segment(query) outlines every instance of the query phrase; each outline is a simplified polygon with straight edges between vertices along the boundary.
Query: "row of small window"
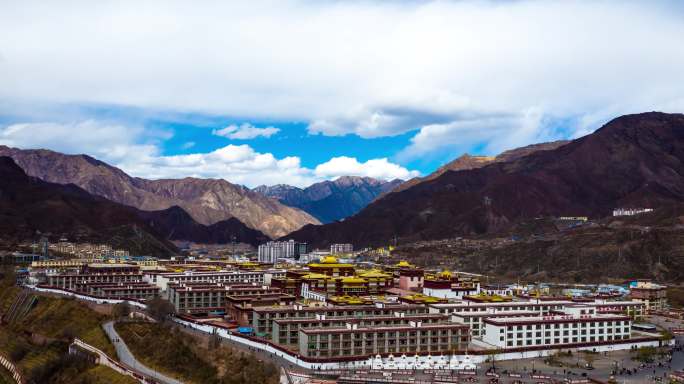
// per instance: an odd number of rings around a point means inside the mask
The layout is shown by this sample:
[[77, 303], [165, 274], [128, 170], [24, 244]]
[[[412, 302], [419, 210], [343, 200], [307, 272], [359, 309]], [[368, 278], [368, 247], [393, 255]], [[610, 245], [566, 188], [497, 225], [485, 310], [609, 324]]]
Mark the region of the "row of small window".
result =
[[[525, 330], [548, 328], [558, 329], [561, 328], [583, 328], [592, 327], [590, 328], [609, 326], [618, 326], [622, 325], [626, 326], [629, 325], [629, 321], [606, 321], [575, 323], [563, 323], [561, 324], [557, 323], [552, 325], [550, 324], [541, 324], [521, 326], [507, 326], [507, 330], [511, 331], [515, 329], [520, 330], [527, 329]], [[500, 330], [503, 332], [503, 329]]]
[[[602, 336], [586, 336], [569, 338], [569, 337], [549, 339], [538, 339], [534, 340], [530, 339], [524, 340], [507, 340], [506, 345], [510, 347], [515, 346], [547, 345], [550, 344], [565, 344], [583, 342], [589, 342], [618, 340], [627, 339], [628, 335], [607, 335], [606, 337]], [[502, 337], [499, 341], [503, 341]]]
[[[597, 330], [591, 329], [589, 331], [589, 335], [593, 335], [597, 334], [601, 335], [606, 334], [612, 334], [614, 329], [610, 328], [608, 329], [601, 329]], [[507, 336], [509, 339], [518, 338], [523, 338], [523, 332], [515, 333], [508, 333]], [[620, 334], [621, 332], [629, 335], [630, 331], [629, 328], [618, 328], [615, 330], [615, 334]], [[582, 329], [578, 334], [578, 330], [572, 330], [572, 336], [581, 335], [587, 335], [587, 330]], [[534, 337], [542, 337], [542, 331], [536, 331]], [[528, 331], [525, 336], [528, 338], [533, 338], [533, 333]], [[557, 337], [561, 336], [560, 331], [554, 331], [553, 336]], [[551, 337], [551, 332], [549, 331], [544, 332], [544, 337]], [[569, 336], [570, 334], [568, 330], [563, 331], [563, 336]], [[503, 335], [499, 337], [503, 342]]]

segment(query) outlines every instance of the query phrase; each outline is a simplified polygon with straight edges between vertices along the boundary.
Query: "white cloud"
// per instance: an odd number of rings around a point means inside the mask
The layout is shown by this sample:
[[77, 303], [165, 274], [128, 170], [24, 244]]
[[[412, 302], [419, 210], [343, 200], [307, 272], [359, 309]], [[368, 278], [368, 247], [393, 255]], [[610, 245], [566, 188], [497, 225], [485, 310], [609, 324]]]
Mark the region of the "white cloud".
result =
[[385, 179], [404, 178], [417, 174], [385, 159], [371, 159], [362, 164], [353, 158], [338, 157], [319, 165], [313, 169], [302, 166], [300, 158], [295, 156], [276, 158], [273, 154], [256, 152], [250, 145], [228, 145], [207, 153], [196, 153], [177, 155], [162, 155], [158, 145], [158, 139], [169, 138], [168, 133], [157, 132], [158, 136], [150, 137], [148, 132], [140, 128], [89, 120], [75, 123], [23, 123], [0, 127], [0, 144], [22, 148], [47, 148], [71, 154], [86, 153], [117, 167], [134, 176], [154, 179], [191, 177], [208, 178], [222, 178], [234, 183], [252, 187], [263, 184], [287, 184], [304, 187], [319, 181], [345, 175], [360, 175]]
[[195, 146], [197, 144], [193, 141], [190, 141], [183, 143], [181, 147], [183, 149], [189, 149]]
[[[394, 135], [423, 127], [427, 132], [469, 120], [474, 141], [495, 137], [487, 126], [499, 133], [522, 128], [524, 137], [539, 135], [516, 123], [491, 128], [491, 121], [506, 115], [515, 120], [532, 108], [541, 115], [588, 122], [577, 131], [596, 129], [594, 117], [649, 110], [680, 111], [684, 92], [684, 50], [680, 49], [684, 29], [682, 5], [671, 1], [631, 2], [603, 1], [573, 2], [557, 0], [542, 1], [310, 2], [295, 1], [206, 2], [201, 5], [180, 1], [116, 2], [80, 0], [69, 4], [32, 0], [0, 3], [0, 102], [116, 104], [155, 109], [236, 116], [251, 119], [308, 121], [311, 133], [330, 135], [356, 134], [365, 137]], [[414, 140], [426, 142], [428, 132]]]
[[520, 114], [469, 118], [443, 124], [434, 124], [423, 126], [415, 136], [411, 138], [410, 145], [400, 152], [397, 157], [403, 161], [440, 155], [447, 151], [451, 153], [459, 153], [466, 152], [472, 148], [481, 148], [482, 153], [495, 155], [505, 150], [523, 146], [529, 143], [543, 142], [558, 139], [558, 134], [549, 130], [540, 110], [536, 108], [532, 108]]
[[149, 137], [149, 132], [139, 127], [89, 120], [71, 123], [55, 123], [51, 122], [39, 123], [23, 123], [0, 127], [0, 144], [20, 148], [46, 148], [69, 154], [80, 154], [84, 153], [114, 163], [121, 161], [130, 156], [156, 156], [158, 152], [156, 145], [159, 139], [168, 139], [170, 134], [166, 132], [157, 132], [158, 136]]
[[259, 137], [264, 137], [269, 138], [280, 131], [281, 129], [270, 126], [262, 128], [258, 128], [248, 123], [244, 123], [239, 126], [232, 124], [224, 128], [212, 131], [213, 135], [234, 139], [244, 140], [253, 139]]
[[387, 158], [376, 159], [372, 159], [362, 163], [355, 158], [343, 156], [333, 158], [326, 162], [316, 166], [314, 173], [319, 177], [324, 178], [335, 178], [341, 176], [361, 176], [387, 180], [398, 179], [408, 180], [413, 177], [419, 176], [419, 172], [409, 170], [396, 164], [389, 162]]

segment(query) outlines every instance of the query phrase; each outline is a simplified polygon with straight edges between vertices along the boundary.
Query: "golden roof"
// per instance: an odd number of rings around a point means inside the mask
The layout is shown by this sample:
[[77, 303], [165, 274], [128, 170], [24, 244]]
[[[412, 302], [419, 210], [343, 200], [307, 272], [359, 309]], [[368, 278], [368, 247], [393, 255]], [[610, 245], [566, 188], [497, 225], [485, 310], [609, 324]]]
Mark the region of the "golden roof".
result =
[[334, 264], [338, 263], [338, 259], [336, 257], [332, 256], [325, 256], [320, 262], [320, 263], [325, 264]]
[[301, 278], [304, 279], [327, 279], [331, 277], [329, 276], [324, 274], [314, 273], [309, 273], [307, 274], [302, 276]]
[[451, 279], [452, 275], [451, 271], [445, 270], [438, 274], [438, 277], [445, 279]]
[[366, 278], [390, 278], [391, 276], [379, 270], [375, 269], [374, 269], [359, 274], [359, 277]]
[[345, 277], [340, 280], [344, 283], [366, 283], [367, 281], [367, 280], [357, 277]]
[[426, 303], [437, 303], [445, 300], [439, 298], [422, 294], [418, 293], [416, 293], [416, 294], [404, 296], [402, 298], [413, 301], [418, 301]]

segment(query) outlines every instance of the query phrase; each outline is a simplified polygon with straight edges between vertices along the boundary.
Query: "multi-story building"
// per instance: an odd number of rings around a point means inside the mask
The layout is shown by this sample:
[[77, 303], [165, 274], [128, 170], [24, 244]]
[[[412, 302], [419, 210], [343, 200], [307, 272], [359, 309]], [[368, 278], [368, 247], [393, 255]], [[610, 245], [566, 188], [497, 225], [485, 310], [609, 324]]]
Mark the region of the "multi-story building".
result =
[[364, 317], [331, 317], [329, 318], [324, 315], [318, 315], [313, 319], [309, 318], [303, 319], [299, 318], [281, 319], [274, 320], [271, 338], [273, 342], [282, 345], [298, 345], [299, 335], [299, 330], [309, 328], [337, 328], [346, 326], [347, 323], [355, 323], [359, 326], [372, 327], [381, 327], [399, 325], [406, 325], [410, 322], [420, 322], [424, 324], [441, 323], [448, 321], [448, 316], [439, 314], [398, 315], [393, 315], [372, 316]]
[[121, 283], [117, 284], [93, 284], [87, 287], [93, 296], [109, 299], [126, 300], [149, 300], [159, 295], [159, 287], [143, 282], [125, 284]]
[[434, 297], [449, 299], [462, 299], [466, 296], [480, 294], [480, 283], [476, 280], [462, 280], [457, 277], [452, 275], [449, 271], [444, 271], [440, 273], [432, 276], [425, 277], [423, 283], [423, 294]]
[[84, 274], [60, 274], [47, 276], [47, 285], [57, 288], [72, 290], [76, 290], [77, 284], [82, 283], [126, 283], [142, 281], [143, 275], [140, 273], [124, 273], [102, 274]]
[[351, 244], [332, 244], [330, 247], [330, 253], [331, 255], [344, 254], [348, 254], [353, 252], [353, 245]]
[[333, 358], [359, 356], [370, 356], [378, 354], [427, 353], [435, 354], [448, 353], [465, 349], [470, 340], [467, 326], [453, 323], [434, 323], [426, 324], [419, 322], [411, 322], [405, 325], [372, 327], [368, 326], [361, 326], [355, 323], [348, 323], [343, 327], [315, 328], [303, 328], [299, 330], [299, 353], [304, 357]]
[[202, 272], [188, 271], [180, 273], [150, 273], [146, 274], [146, 280], [153, 282], [163, 290], [161, 291], [166, 291], [169, 284], [174, 283], [178, 284], [185, 283], [221, 283], [225, 284], [248, 283], [255, 283], [260, 285], [264, 284], [265, 276], [267, 272], [263, 271], [224, 271]]
[[613, 216], [630, 216], [651, 212], [654, 210], [650, 208], [618, 208], [613, 210]]
[[577, 304], [565, 308], [562, 314], [553, 314], [546, 316], [524, 317], [501, 317], [483, 319], [486, 329], [482, 341], [501, 349], [527, 347], [550, 346], [559, 347], [577, 344], [598, 343], [618, 340], [629, 339], [631, 332], [631, 320], [628, 316], [616, 315], [605, 315], [597, 314], [594, 306]]
[[200, 283], [171, 283], [167, 285], [166, 294], [168, 299], [174, 306], [177, 313], [194, 314], [216, 312], [222, 312], [226, 310], [226, 299], [228, 296], [239, 297], [251, 297], [266, 293], [281, 293], [279, 289], [274, 289], [268, 286], [253, 284], [211, 283], [198, 282]]
[[254, 308], [251, 325], [257, 333], [270, 335], [272, 333], [273, 321], [277, 319], [300, 318], [304, 318], [315, 319], [316, 315], [323, 315], [329, 318], [336, 317], [361, 317], [372, 316], [393, 315], [396, 313], [407, 315], [427, 314], [427, 307], [423, 305], [391, 304], [380, 303], [373, 305], [355, 305], [307, 306], [299, 305], [266, 307]]
[[535, 311], [490, 311], [486, 312], [456, 312], [451, 315], [451, 321], [467, 325], [470, 328], [472, 337], [481, 337], [486, 333], [486, 328], [484, 325], [484, 320], [493, 318], [508, 317], [506, 318], [517, 317], [532, 317], [540, 315]]
[[308, 247], [306, 243], [298, 243], [293, 240], [289, 240], [287, 241], [271, 241], [265, 244], [259, 245], [258, 250], [258, 261], [266, 263], [275, 263], [278, 259], [285, 258], [297, 258], [302, 254], [308, 253]]
[[514, 311], [518, 312], [523, 311], [529, 311], [544, 315], [554, 311], [562, 310], [565, 306], [575, 304], [572, 300], [546, 301], [531, 300], [529, 301], [493, 302], [483, 303], [477, 303], [468, 301], [464, 301], [455, 303], [441, 304], [433, 304], [429, 305], [430, 312], [437, 313], [451, 314], [456, 313], [481, 312]]
[[662, 311], [667, 309], [667, 287], [665, 286], [646, 281], [638, 281], [630, 286], [630, 299], [644, 303], [647, 312], [656, 311]]

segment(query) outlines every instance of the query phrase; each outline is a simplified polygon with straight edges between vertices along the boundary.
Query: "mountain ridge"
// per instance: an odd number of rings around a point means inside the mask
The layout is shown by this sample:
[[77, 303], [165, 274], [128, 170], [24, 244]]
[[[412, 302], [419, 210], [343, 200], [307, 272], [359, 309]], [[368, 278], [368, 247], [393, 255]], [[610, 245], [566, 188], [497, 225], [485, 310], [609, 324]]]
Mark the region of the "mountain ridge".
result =
[[10, 156], [30, 175], [51, 182], [61, 184], [74, 184], [91, 193], [107, 199], [147, 211], [157, 211], [180, 205], [198, 223], [209, 225], [234, 217], [253, 229], [257, 229], [271, 237], [282, 236], [306, 224], [319, 224], [318, 220], [303, 211], [285, 205], [256, 193], [243, 186], [233, 184], [221, 179], [204, 179], [187, 177], [182, 179], [167, 179], [151, 180], [130, 176], [120, 169], [87, 155], [70, 155], [43, 149], [20, 149], [0, 146], [0, 156]]
[[324, 181], [313, 184], [305, 188], [300, 188], [284, 184], [269, 186], [262, 185], [252, 189], [256, 192], [268, 197], [276, 199], [286, 205], [296, 207], [309, 213], [323, 223], [328, 223], [344, 219], [355, 214], [380, 195], [400, 185], [403, 181], [397, 179], [388, 181], [368, 177], [350, 176], [343, 176], [331, 181]]
[[7, 237], [13, 240], [33, 240], [37, 231], [89, 241], [114, 242], [123, 248], [165, 256], [179, 252], [168, 240], [184, 240], [197, 242], [228, 243], [234, 240], [256, 245], [268, 239], [263, 233], [249, 228], [233, 218], [207, 226], [197, 223], [182, 208], [174, 206], [160, 211], [142, 211], [133, 207], [110, 201], [100, 196], [94, 195], [73, 184], [50, 183], [28, 175], [10, 157], [0, 156], [0, 176], [4, 181], [0, 187], [0, 237]]
[[654, 207], [663, 203], [684, 201], [684, 114], [650, 113], [621, 116], [611, 121], [593, 133], [551, 150], [537, 151], [507, 162], [494, 162], [480, 168], [458, 171], [448, 171], [434, 179], [426, 181], [402, 191], [391, 193], [372, 203], [356, 215], [340, 223], [333, 223], [317, 227], [307, 226], [289, 236], [299, 241], [308, 241], [316, 245], [351, 241], [355, 246], [386, 245], [398, 238], [405, 242], [492, 233], [504, 230], [520, 220], [543, 216], [607, 216], [618, 206]]

